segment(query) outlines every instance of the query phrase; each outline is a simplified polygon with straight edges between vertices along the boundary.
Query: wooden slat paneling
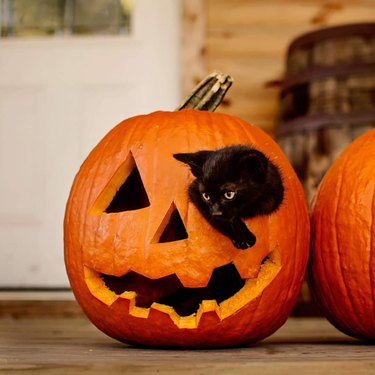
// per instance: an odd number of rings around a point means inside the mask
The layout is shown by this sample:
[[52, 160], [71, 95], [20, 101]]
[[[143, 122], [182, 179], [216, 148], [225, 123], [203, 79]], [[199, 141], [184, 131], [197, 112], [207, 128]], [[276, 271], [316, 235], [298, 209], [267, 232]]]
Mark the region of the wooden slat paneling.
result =
[[183, 0], [182, 5], [182, 39], [181, 58], [182, 66], [181, 91], [184, 99], [193, 89], [206, 75], [205, 62], [203, 56], [205, 46], [206, 28], [206, 3], [202, 0]]
[[[227, 95], [226, 100], [219, 110], [242, 118], [259, 126], [272, 133], [278, 110], [279, 85], [276, 83], [282, 79], [285, 66], [285, 58], [287, 47], [293, 39], [304, 33], [326, 26], [348, 23], [375, 21], [375, 0], [308, 0], [302, 1], [289, 0], [184, 0], [185, 14], [194, 14], [193, 19], [189, 15], [191, 23], [184, 21], [184, 49], [188, 48], [190, 58], [184, 59], [182, 70], [184, 96], [198, 81], [215, 69], [233, 76], [234, 83]], [[193, 31], [192, 20], [200, 26]]]

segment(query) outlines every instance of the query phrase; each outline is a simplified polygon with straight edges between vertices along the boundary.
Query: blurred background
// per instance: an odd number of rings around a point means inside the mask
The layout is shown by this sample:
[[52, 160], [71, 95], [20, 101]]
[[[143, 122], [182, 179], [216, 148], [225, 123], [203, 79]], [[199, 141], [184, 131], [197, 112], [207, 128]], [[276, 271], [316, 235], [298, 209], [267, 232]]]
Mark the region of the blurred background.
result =
[[125, 118], [161, 109], [172, 110], [178, 105], [180, 98], [180, 42], [181, 4], [176, 0], [138, 1], [96, 0], [1, 0], [0, 79], [0, 171], [1, 175], [0, 194], [0, 246], [1, 250], [0, 271], [0, 288], [66, 288], [68, 284], [63, 258], [63, 221], [65, 206], [73, 179], [81, 164], [90, 151], [109, 130]]
[[[0, 290], [55, 290], [69, 288], [63, 258], [63, 221], [65, 205], [74, 176], [83, 160], [94, 146], [112, 127], [125, 118], [159, 109], [174, 110], [199, 81], [215, 70], [231, 75], [235, 81], [219, 110], [242, 118], [262, 128], [276, 138], [293, 163], [304, 185], [309, 202], [324, 171], [345, 145], [359, 133], [374, 125], [375, 79], [374, 75], [375, 51], [375, 0], [74, 0], [0, 0], [0, 239]], [[358, 28], [346, 27], [327, 34], [319, 32], [323, 28], [365, 23]], [[339, 122], [343, 113], [349, 114], [349, 120]], [[316, 106], [317, 98], [325, 103]]]

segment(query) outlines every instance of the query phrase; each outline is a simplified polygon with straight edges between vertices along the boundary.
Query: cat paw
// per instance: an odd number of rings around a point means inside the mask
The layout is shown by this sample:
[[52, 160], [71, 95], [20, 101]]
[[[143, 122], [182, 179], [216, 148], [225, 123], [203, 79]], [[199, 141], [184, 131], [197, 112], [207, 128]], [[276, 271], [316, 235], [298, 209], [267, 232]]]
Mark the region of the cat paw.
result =
[[238, 249], [240, 249], [244, 250], [248, 248], [248, 246], [245, 246], [244, 248], [244, 244], [241, 244], [243, 243], [237, 241], [237, 240], [232, 239], [232, 242], [234, 246]]
[[256, 238], [254, 234], [249, 231], [247, 234], [247, 236], [244, 242], [247, 246], [247, 248], [252, 247], [254, 246], [256, 242]]
[[233, 232], [234, 236], [231, 239], [236, 248], [244, 250], [251, 247], [255, 245], [256, 241], [256, 237], [255, 236], [247, 227], [243, 222], [239, 220], [233, 223]]
[[232, 242], [234, 246], [238, 249], [245, 250], [249, 248], [249, 247], [253, 247], [255, 245], [256, 239], [254, 235], [250, 232], [250, 234], [247, 238], [239, 239], [233, 239], [232, 237]]

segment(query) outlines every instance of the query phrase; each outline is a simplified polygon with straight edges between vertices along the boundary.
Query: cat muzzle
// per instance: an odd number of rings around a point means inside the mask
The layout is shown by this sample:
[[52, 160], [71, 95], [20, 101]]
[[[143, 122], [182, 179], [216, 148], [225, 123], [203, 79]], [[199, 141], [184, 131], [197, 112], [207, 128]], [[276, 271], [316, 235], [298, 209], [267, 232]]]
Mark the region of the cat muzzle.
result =
[[216, 208], [215, 206], [211, 208], [211, 215], [214, 216], [221, 216], [223, 215], [223, 211], [221, 211], [217, 206]]

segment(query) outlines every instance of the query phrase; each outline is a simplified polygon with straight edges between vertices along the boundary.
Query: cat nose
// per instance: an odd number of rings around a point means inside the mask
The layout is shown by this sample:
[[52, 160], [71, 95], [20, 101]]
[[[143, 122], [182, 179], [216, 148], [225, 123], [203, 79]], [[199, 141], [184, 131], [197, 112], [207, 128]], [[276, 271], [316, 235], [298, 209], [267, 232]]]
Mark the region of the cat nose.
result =
[[213, 206], [211, 209], [211, 215], [214, 216], [219, 216], [223, 215], [223, 213], [217, 206]]

